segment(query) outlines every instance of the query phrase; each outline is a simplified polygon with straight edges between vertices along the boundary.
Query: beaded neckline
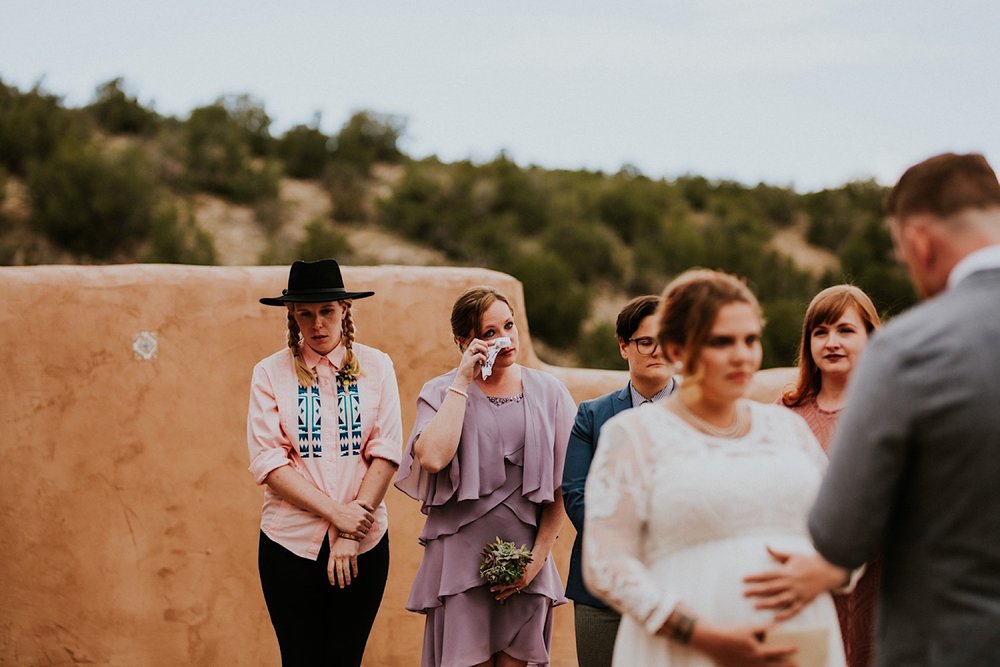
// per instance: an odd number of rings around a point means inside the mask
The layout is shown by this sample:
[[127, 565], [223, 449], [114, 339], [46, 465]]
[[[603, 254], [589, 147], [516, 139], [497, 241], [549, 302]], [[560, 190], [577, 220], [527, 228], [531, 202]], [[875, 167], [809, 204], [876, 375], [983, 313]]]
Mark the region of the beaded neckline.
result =
[[486, 396], [487, 399], [495, 406], [499, 407], [512, 402], [516, 402], [520, 403], [523, 399], [523, 393], [521, 393], [516, 395], [503, 397]]

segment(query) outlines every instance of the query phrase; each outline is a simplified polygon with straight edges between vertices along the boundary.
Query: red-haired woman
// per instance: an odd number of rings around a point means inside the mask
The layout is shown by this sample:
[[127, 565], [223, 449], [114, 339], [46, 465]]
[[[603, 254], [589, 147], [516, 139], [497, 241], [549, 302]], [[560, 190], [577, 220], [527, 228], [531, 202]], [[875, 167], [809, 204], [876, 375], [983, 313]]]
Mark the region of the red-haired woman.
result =
[[[803, 323], [799, 349], [799, 373], [796, 385], [784, 393], [780, 402], [804, 418], [822, 446], [827, 451], [846, 397], [848, 382], [872, 334], [880, 325], [880, 319], [873, 303], [866, 293], [857, 287], [845, 284], [828, 287], [817, 294], [808, 306]], [[868, 667], [874, 661], [874, 621], [881, 561], [870, 562], [852, 594], [834, 596], [843, 635], [848, 667]]]

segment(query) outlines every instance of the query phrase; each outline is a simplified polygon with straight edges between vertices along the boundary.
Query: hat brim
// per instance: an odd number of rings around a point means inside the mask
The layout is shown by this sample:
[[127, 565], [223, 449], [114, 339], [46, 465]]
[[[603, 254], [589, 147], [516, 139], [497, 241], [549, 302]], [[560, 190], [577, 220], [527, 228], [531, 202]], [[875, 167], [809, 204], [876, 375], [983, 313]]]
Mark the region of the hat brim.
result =
[[276, 297], [266, 297], [258, 299], [261, 304], [272, 306], [283, 306], [289, 303], [319, 303], [352, 299], [357, 299], [366, 298], [374, 295], [375, 291], [354, 292], [350, 292], [327, 290], [318, 290], [320, 291], [300, 292], [292, 294], [287, 294]]

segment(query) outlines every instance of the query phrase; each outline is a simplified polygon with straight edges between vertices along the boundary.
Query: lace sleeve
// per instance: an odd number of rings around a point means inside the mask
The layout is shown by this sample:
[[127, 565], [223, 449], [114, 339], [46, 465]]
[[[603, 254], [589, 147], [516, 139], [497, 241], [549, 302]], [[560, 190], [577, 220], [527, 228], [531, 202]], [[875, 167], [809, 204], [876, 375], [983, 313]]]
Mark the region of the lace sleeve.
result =
[[643, 624], [651, 635], [659, 630], [678, 602], [677, 598], [660, 589], [642, 559], [642, 537], [647, 519], [652, 472], [648, 444], [630, 428], [630, 420], [639, 414], [626, 413], [605, 424], [601, 432], [596, 454], [586, 483], [587, 510], [585, 520], [583, 555], [584, 576], [588, 589], [621, 613], [630, 615]]

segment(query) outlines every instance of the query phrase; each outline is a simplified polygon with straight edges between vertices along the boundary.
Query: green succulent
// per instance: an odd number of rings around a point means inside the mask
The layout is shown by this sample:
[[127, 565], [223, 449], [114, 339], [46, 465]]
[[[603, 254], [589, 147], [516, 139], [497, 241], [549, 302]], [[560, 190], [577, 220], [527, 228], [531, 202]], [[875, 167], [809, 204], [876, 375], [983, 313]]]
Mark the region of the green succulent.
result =
[[527, 565], [533, 561], [531, 551], [524, 545], [517, 547], [514, 542], [505, 541], [498, 537], [495, 542], [487, 544], [482, 551], [482, 560], [480, 566], [480, 572], [482, 579], [492, 585], [513, 583], [523, 576]]

